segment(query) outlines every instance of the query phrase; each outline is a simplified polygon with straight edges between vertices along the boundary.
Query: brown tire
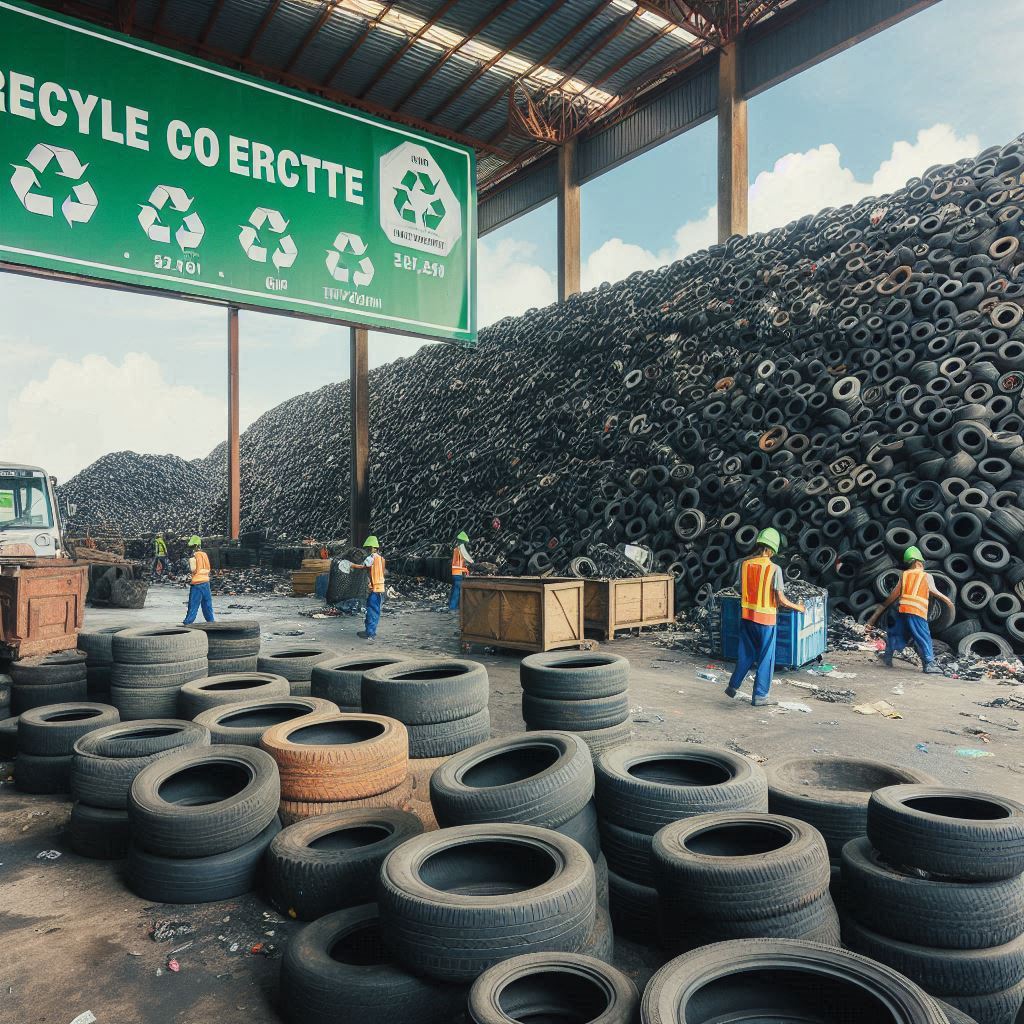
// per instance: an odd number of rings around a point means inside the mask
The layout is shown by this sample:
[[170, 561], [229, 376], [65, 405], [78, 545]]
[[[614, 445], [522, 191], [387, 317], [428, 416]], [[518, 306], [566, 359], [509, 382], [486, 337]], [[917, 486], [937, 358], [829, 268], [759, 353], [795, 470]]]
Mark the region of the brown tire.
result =
[[416, 812], [417, 808], [413, 795], [411, 778], [406, 777], [399, 785], [388, 791], [369, 797], [344, 801], [314, 801], [282, 799], [279, 809], [280, 818], [285, 826], [307, 818], [358, 808], [391, 808], [408, 811]]

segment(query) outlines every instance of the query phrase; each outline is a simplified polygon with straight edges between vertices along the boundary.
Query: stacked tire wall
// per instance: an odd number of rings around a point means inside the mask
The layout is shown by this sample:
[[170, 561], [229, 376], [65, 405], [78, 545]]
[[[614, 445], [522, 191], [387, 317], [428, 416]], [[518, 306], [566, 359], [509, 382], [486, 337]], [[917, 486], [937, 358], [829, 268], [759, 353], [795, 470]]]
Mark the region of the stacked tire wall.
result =
[[146, 718], [174, 718], [178, 713], [178, 699], [181, 686], [188, 682], [205, 677], [208, 672], [207, 652], [208, 644], [206, 633], [182, 626], [148, 626], [123, 629], [112, 635], [111, 703], [118, 708], [122, 720], [128, 721]]

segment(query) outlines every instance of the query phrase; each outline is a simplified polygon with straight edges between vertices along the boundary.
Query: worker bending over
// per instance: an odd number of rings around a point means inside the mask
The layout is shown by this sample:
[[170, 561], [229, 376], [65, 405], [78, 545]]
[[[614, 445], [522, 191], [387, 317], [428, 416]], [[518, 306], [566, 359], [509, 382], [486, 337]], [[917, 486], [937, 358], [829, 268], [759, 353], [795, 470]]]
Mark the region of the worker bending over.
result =
[[466, 532], [462, 531], [457, 536], [451, 563], [452, 586], [448, 606], [448, 612], [459, 610], [463, 576], [468, 575], [470, 571], [469, 566], [473, 565], [474, 561], [470, 555], [466, 546], [469, 542], [469, 538]]
[[873, 627], [882, 614], [898, 601], [897, 613], [890, 616], [885, 649], [882, 656], [885, 667], [893, 667], [893, 655], [900, 652], [911, 642], [916, 647], [923, 663], [923, 672], [927, 674], [942, 674], [935, 662], [931, 636], [928, 622], [929, 598], [934, 596], [955, 611], [954, 603], [936, 588], [933, 576], [925, 572], [923, 556], [918, 546], [906, 548], [903, 558], [906, 567], [889, 595], [866, 622], [867, 627]]
[[167, 567], [168, 551], [163, 532], [159, 530], [154, 540], [154, 557], [152, 571], [155, 576], [167, 571]]
[[201, 548], [202, 542], [200, 536], [192, 535], [189, 541], [190, 554], [189, 563], [191, 578], [187, 613], [182, 625], [189, 625], [193, 623], [201, 606], [205, 622], [214, 622], [214, 615], [210, 583], [211, 567], [209, 557]]
[[369, 576], [369, 593], [367, 598], [364, 630], [357, 633], [359, 637], [369, 641], [375, 641], [385, 592], [384, 581], [386, 562], [379, 552], [379, 540], [374, 534], [365, 539], [363, 546], [371, 552], [362, 564], [351, 563], [351, 568], [368, 570]]
[[743, 561], [740, 567], [738, 585], [741, 596], [741, 616], [736, 667], [724, 692], [729, 698], [734, 698], [751, 667], [756, 671], [751, 705], [756, 706], [776, 705], [779, 701], [769, 696], [774, 671], [777, 633], [777, 611], [780, 606], [802, 613], [804, 605], [790, 602], [784, 594], [782, 568], [771, 560], [781, 546], [782, 538], [775, 528], [761, 530], [756, 542], [758, 546], [754, 556]]

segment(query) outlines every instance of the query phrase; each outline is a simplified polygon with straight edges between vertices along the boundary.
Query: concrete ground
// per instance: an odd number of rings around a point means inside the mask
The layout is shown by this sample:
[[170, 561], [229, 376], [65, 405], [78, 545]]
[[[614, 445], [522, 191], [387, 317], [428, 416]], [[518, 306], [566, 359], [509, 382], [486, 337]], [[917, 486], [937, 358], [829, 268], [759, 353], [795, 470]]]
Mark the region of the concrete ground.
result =
[[[243, 1024], [277, 1020], [274, 1004], [281, 951], [299, 925], [281, 919], [255, 894], [222, 903], [182, 907], [147, 904], [126, 890], [117, 863], [91, 861], [72, 854], [64, 832], [71, 804], [60, 798], [23, 796], [12, 787], [10, 764], [1, 764], [0, 785], [0, 1022], [15, 1024], [68, 1024], [89, 1010], [100, 1024]], [[886, 672], [867, 651], [829, 654], [825, 660], [853, 678], [825, 680], [804, 672], [779, 673], [773, 692], [780, 700], [802, 702], [810, 711], [758, 709], [722, 696], [726, 665], [665, 646], [666, 633], [654, 632], [601, 645], [630, 659], [634, 738], [723, 744], [765, 763], [796, 755], [854, 755], [923, 768], [946, 783], [1018, 797], [1024, 788], [1023, 712], [981, 706], [996, 697], [1024, 696], [1020, 689], [990, 681], [973, 682], [921, 675], [908, 665]], [[316, 602], [286, 597], [240, 595], [215, 599], [219, 618], [257, 618], [263, 625], [265, 650], [314, 641], [347, 653], [366, 649], [356, 635], [362, 621], [347, 617], [315, 621], [299, 614]], [[376, 649], [420, 657], [460, 654], [456, 618], [428, 610], [423, 603], [394, 600], [387, 604]], [[495, 736], [523, 731], [516, 654], [475, 650], [469, 656], [484, 663], [490, 672], [492, 725]], [[153, 587], [145, 610], [89, 609], [86, 626], [181, 621], [185, 591]], [[887, 700], [903, 715], [899, 720], [856, 714], [850, 705], [821, 702], [796, 683], [855, 690], [857, 703]], [[660, 962], [658, 953], [621, 941], [616, 958], [641, 986]], [[724, 674], [719, 684], [695, 677], [709, 667]], [[160, 941], [149, 933], [162, 921], [173, 935]], [[966, 756], [964, 750], [981, 750], [987, 757]], [[281, 634], [301, 629], [300, 637]]]

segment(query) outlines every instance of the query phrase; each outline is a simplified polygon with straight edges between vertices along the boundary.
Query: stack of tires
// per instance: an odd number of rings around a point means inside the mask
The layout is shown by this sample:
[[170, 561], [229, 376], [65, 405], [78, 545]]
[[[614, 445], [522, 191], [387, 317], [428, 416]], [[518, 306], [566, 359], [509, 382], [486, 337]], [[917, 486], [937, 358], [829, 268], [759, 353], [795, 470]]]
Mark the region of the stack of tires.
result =
[[213, 744], [229, 744], [258, 746], [263, 733], [269, 728], [319, 712], [337, 712], [337, 707], [329, 701], [313, 697], [294, 697], [248, 699], [225, 705], [218, 705], [196, 715], [194, 721], [210, 730]]
[[181, 626], [150, 626], [122, 629], [112, 636], [111, 702], [120, 712], [121, 720], [128, 721], [149, 718], [174, 718], [178, 712], [178, 694], [182, 685], [193, 680], [203, 678], [208, 674], [207, 652], [208, 644], [206, 635], [200, 631]]
[[896, 785], [873, 792], [868, 808], [867, 835], [850, 841], [842, 851], [843, 888], [848, 898], [843, 918], [843, 940], [849, 948], [900, 971], [931, 994], [960, 1009], [981, 1024], [1014, 1024], [1024, 997], [1024, 803], [984, 793], [938, 786]]
[[291, 696], [311, 696], [311, 676], [313, 668], [317, 665], [336, 658], [338, 652], [325, 648], [305, 646], [280, 650], [270, 654], [258, 655], [256, 667], [259, 672], [282, 676], [289, 681]]
[[721, 748], [685, 743], [651, 742], [625, 744], [602, 754], [595, 763], [597, 807], [602, 848], [608, 861], [611, 917], [617, 931], [640, 942], [651, 943], [656, 940], [658, 928], [658, 900], [652, 856], [653, 837], [665, 826], [696, 815], [720, 811], [768, 811], [768, 791], [764, 772], [742, 756]]
[[206, 633], [208, 640], [209, 675], [215, 675], [256, 671], [260, 645], [261, 626], [256, 620], [241, 620], [233, 622], [196, 623], [192, 627]]
[[412, 788], [409, 776], [407, 731], [402, 723], [382, 716], [322, 712], [285, 722], [267, 729], [260, 738], [260, 747], [276, 760], [280, 775], [280, 818], [287, 825], [306, 818], [362, 807], [411, 809]]
[[373, 670], [393, 665], [404, 660], [401, 656], [384, 655], [376, 656], [359, 656], [343, 655], [320, 662], [313, 667], [311, 674], [311, 696], [331, 701], [343, 712], [358, 712], [362, 710], [362, 684], [364, 675]]
[[169, 719], [151, 719], [113, 725], [87, 733], [74, 744], [71, 774], [71, 791], [74, 798], [69, 829], [72, 850], [83, 856], [100, 859], [115, 859], [127, 856], [130, 834], [127, 806], [130, 789], [137, 774], [154, 761], [182, 748], [209, 747], [210, 731], [195, 723]]
[[653, 837], [652, 869], [659, 900], [660, 937], [665, 948], [673, 955], [715, 942], [743, 938], [791, 938], [840, 945], [839, 919], [829, 893], [830, 866], [827, 848], [819, 832], [797, 819], [751, 812], [721, 812], [697, 815], [666, 826]]
[[5, 673], [0, 673], [0, 721], [6, 720], [12, 717], [11, 706], [11, 693], [12, 682], [11, 677]]
[[578, 734], [589, 746], [594, 757], [629, 740], [631, 735], [629, 703], [629, 662], [623, 657], [611, 654], [586, 652], [578, 653], [553, 652], [530, 655], [521, 661], [522, 715], [529, 729], [568, 731]]
[[430, 781], [430, 798], [438, 824], [443, 827], [495, 823], [522, 824], [552, 829], [575, 840], [590, 854], [595, 866], [599, 913], [605, 913], [608, 905], [608, 865], [602, 854], [594, 798], [594, 769], [589, 749], [579, 737], [570, 733], [534, 733], [490, 740], [455, 755], [434, 771]]
[[68, 650], [36, 658], [27, 659], [12, 663], [9, 670], [12, 682], [10, 707], [13, 715], [19, 715], [28, 710], [53, 704], [87, 701], [87, 674], [85, 654], [77, 650]]
[[79, 739], [92, 731], [117, 723], [119, 719], [117, 710], [110, 706], [97, 703], [63, 703], [34, 708], [23, 713], [18, 720], [17, 751], [14, 764], [15, 787], [20, 791], [37, 794], [57, 794], [71, 792], [71, 777], [74, 745]]
[[18, 717], [12, 713], [12, 681], [10, 676], [4, 673], [0, 673], [0, 760], [7, 760], [15, 757], [17, 745], [17, 729]]
[[131, 786], [128, 807], [131, 835], [126, 874], [129, 887], [142, 898], [156, 902], [190, 904], [233, 898], [259, 886], [264, 853], [281, 826], [277, 811], [280, 795], [277, 768], [272, 757], [261, 750], [245, 746], [221, 745], [215, 748], [180, 749], [154, 761], [137, 774]]
[[193, 720], [199, 714], [212, 708], [258, 698], [281, 698], [290, 696], [289, 682], [283, 677], [267, 673], [251, 671], [213, 675], [184, 684], [177, 695], [180, 717]]
[[110, 697], [111, 675], [113, 659], [112, 648], [112, 636], [126, 626], [115, 626], [89, 631], [80, 632], [77, 641], [78, 649], [86, 654], [87, 693], [90, 701], [109, 702]]

